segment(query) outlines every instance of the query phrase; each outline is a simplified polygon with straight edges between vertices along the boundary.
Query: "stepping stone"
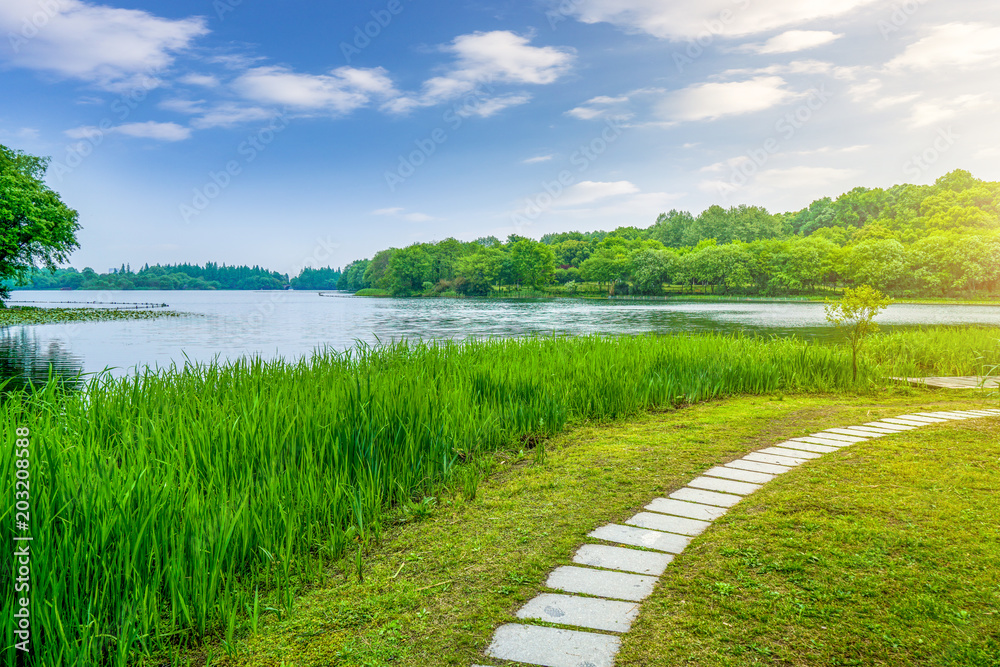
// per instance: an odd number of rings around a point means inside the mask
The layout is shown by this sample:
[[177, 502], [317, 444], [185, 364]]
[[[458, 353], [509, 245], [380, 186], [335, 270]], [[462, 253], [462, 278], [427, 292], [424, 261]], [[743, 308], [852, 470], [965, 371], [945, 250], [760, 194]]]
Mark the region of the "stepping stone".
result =
[[521, 619], [546, 621], [552, 623], [621, 633], [629, 630], [639, 611], [639, 605], [635, 603], [555, 594], [543, 594], [531, 600], [517, 612], [517, 617]]
[[760, 484], [764, 484], [773, 479], [776, 475], [746, 470], [741, 470], [724, 467], [715, 467], [703, 473], [708, 476]]
[[878, 428], [891, 431], [895, 433], [916, 429], [914, 426], [907, 426], [883, 422], [870, 422], [865, 424], [865, 426]]
[[829, 429], [824, 433], [834, 433], [846, 435], [853, 435], [871, 438], [876, 438], [895, 433], [895, 432], [888, 429], [872, 427], [853, 426], [842, 428], [833, 428]]
[[651, 594], [658, 578], [634, 574], [593, 569], [573, 566], [563, 566], [555, 569], [549, 576], [545, 585], [553, 589], [623, 600], [640, 601]]
[[797, 440], [791, 440], [780, 443], [775, 446], [791, 449], [816, 453], [830, 453], [838, 450], [840, 448], [830, 446], [811, 444]]
[[892, 424], [897, 424], [905, 426], [918, 427], [927, 425], [931, 422], [910, 419], [890, 418], [885, 418], [880, 421]]
[[618, 570], [659, 577], [673, 559], [673, 555], [605, 545], [587, 544], [580, 547], [573, 559], [574, 563], [600, 568]]
[[711, 491], [687, 487], [685, 487], [669, 495], [671, 499], [689, 501], [729, 508], [738, 503], [743, 497], [724, 493], [718, 493]]
[[745, 456], [743, 460], [783, 466], [794, 467], [806, 462], [807, 459], [784, 456], [777, 456], [758, 452], [754, 452]]
[[711, 521], [724, 515], [727, 510], [719, 507], [665, 498], [656, 498], [643, 508], [649, 511], [702, 520]]
[[853, 444], [847, 442], [824, 438], [820, 438], [809, 436], [791, 439], [793, 440], [808, 443], [839, 448]]
[[829, 431], [810, 434], [810, 437], [845, 442], [853, 444], [868, 440], [871, 436], [860, 437], [836, 433], [831, 430]]
[[943, 412], [919, 412], [915, 414], [918, 417], [930, 417], [933, 419], [944, 419], [948, 421], [954, 421], [958, 420], [973, 419], [969, 416], [959, 415], [950, 415]]
[[741, 495], [748, 495], [761, 488], [762, 485], [730, 480], [707, 477], [698, 477], [690, 482], [687, 486], [712, 491], [716, 491]]
[[656, 513], [640, 512], [624, 523], [643, 528], [691, 536], [696, 536], [702, 533], [712, 523], [694, 519], [671, 516]]
[[947, 414], [951, 414], [968, 417], [969, 418], [976, 418], [984, 416], [988, 416], [983, 414], [970, 412], [971, 411], [952, 411], [947, 413], [939, 413], [943, 415]]
[[681, 553], [689, 542], [690, 538], [680, 535], [628, 526], [610, 524], [600, 527], [587, 535], [592, 538], [634, 546], [642, 547], [675, 554]]
[[977, 417], [990, 416], [996, 416], [996, 412], [985, 410], [975, 410], [971, 411], [964, 411]]
[[617, 636], [537, 626], [514, 624], [508, 624], [498, 628], [486, 653], [493, 658], [550, 667], [613, 667], [614, 658], [620, 647], [620, 640]]
[[760, 453], [808, 460], [820, 458], [821, 454], [799, 450], [795, 450], [779, 447], [770, 447], [758, 450]]
[[776, 465], [744, 459], [739, 459], [726, 464], [725, 468], [766, 473], [776, 475], [786, 472], [791, 468], [780, 465]]
[[943, 423], [947, 421], [947, 420], [929, 417], [925, 417], [913, 414], [906, 415], [902, 415], [898, 417], [899, 419], [910, 420], [927, 423]]

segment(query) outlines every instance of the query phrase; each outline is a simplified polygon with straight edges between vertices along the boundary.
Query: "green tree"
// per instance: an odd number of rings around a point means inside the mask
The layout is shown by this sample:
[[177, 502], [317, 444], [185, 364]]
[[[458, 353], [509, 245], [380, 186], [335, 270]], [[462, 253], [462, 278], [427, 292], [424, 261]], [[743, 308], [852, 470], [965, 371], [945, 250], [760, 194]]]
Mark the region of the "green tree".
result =
[[858, 354], [866, 337], [878, 331], [878, 326], [873, 319], [891, 303], [891, 299], [868, 284], [853, 289], [846, 288], [843, 297], [838, 303], [827, 299], [825, 307], [826, 319], [840, 328], [847, 330], [848, 337], [852, 350], [853, 379], [857, 381], [857, 362]]
[[[59, 263], [65, 262], [72, 251], [79, 247], [75, 234], [79, 228], [77, 212], [67, 207], [56, 193], [43, 183], [42, 179], [47, 169], [50, 160], [33, 156], [0, 145], [0, 280], [23, 281], [31, 271], [40, 265], [53, 272]], [[0, 306], [9, 296], [9, 289], [0, 285]]]

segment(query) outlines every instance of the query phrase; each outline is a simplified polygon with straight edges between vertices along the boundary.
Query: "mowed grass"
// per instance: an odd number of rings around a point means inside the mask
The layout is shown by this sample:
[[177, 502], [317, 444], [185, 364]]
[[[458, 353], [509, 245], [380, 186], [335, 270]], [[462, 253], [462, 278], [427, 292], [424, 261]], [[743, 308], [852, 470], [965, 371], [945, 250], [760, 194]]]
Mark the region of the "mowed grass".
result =
[[[585, 424], [551, 440], [542, 464], [529, 452], [522, 457], [497, 456], [493, 474], [481, 486], [475, 503], [455, 494], [438, 497], [432, 511], [386, 532], [384, 541], [366, 551], [363, 582], [348, 558], [332, 567], [326, 582], [301, 598], [292, 614], [268, 614], [258, 631], [239, 643], [232, 658], [216, 643], [192, 658], [215, 664], [267, 667], [371, 666], [398, 665], [426, 667], [498, 663], [482, 656], [496, 626], [512, 621], [517, 609], [544, 589], [545, 578], [554, 567], [567, 564], [590, 530], [609, 522], [622, 522], [658, 495], [674, 491], [706, 469], [756, 449], [834, 425], [849, 425], [932, 406], [944, 409], [971, 405], [969, 395], [901, 390], [890, 396], [867, 397], [819, 396], [734, 398], [639, 417], [611, 425]], [[669, 652], [655, 628], [665, 589], [643, 608], [641, 631], [629, 636], [628, 650], [616, 664], [718, 664], [712, 661], [684, 663], [683, 636], [673, 637]], [[695, 543], [691, 553], [703, 554], [701, 543], [710, 538], [726, 550], [735, 544], [725, 529], [713, 528], [710, 537]], [[682, 596], [668, 612], [683, 634], [689, 627], [682, 619], [685, 603]], [[717, 625], [712, 610], [707, 608], [703, 633]], [[713, 578], [703, 596], [712, 601]]]
[[1000, 662], [1000, 418], [991, 418], [932, 427], [855, 445], [775, 479], [720, 520], [671, 565], [653, 596], [644, 603], [640, 620], [626, 637], [618, 666], [852, 665], [994, 667]]

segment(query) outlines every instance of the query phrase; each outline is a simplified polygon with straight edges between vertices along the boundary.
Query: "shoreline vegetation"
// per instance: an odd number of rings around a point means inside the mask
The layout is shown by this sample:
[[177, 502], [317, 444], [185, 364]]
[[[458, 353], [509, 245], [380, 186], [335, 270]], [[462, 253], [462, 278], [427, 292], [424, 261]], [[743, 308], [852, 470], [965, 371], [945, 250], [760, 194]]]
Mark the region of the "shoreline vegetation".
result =
[[503, 297], [712, 295], [719, 297], [806, 298], [836, 297], [844, 288], [867, 284], [899, 301], [948, 299], [950, 303], [1000, 299], [1000, 182], [982, 181], [965, 170], [955, 170], [927, 186], [904, 184], [886, 188], [856, 188], [838, 197], [818, 199], [799, 212], [771, 213], [760, 206], [711, 207], [699, 214], [674, 210], [660, 215], [650, 227], [623, 226], [611, 231], [550, 233], [537, 240], [511, 234], [505, 241], [489, 236], [468, 243], [453, 239], [388, 248], [341, 268], [305, 268], [295, 278], [256, 266], [147, 265], [135, 272], [127, 264], [100, 275], [90, 268], [30, 272], [20, 287], [8, 280], [8, 289], [156, 290], [195, 289], [288, 289], [326, 291], [338, 290], [370, 296], [421, 297]]
[[[501, 451], [544, 464], [549, 440], [568, 429], [740, 396], [783, 397], [818, 393], [868, 397], [915, 390], [890, 384], [887, 376], [982, 374], [985, 361], [997, 358], [998, 329], [936, 327], [872, 337], [853, 381], [849, 350], [842, 345], [721, 335], [544, 337], [452, 343], [361, 346], [342, 353], [326, 351], [296, 362], [247, 359], [221, 364], [191, 364], [119, 379], [106, 376], [90, 379], [82, 391], [66, 392], [54, 381], [31, 392], [11, 392], [0, 401], [0, 423], [11, 442], [18, 427], [30, 426], [32, 441], [33, 599], [46, 601], [32, 610], [38, 664], [186, 664], [186, 655], [209, 642], [233, 659], [243, 638], [258, 632], [262, 618], [288, 618], [302, 593], [324, 580], [333, 563], [349, 564], [355, 577], [365, 580], [368, 555], [394, 527], [432, 514], [436, 498], [457, 494], [471, 504]], [[14, 507], [14, 452], [0, 450], [0, 495]], [[14, 663], [11, 590], [3, 591], [5, 660]], [[15, 567], [10, 552], [0, 555], [0, 567]], [[12, 538], [10, 521], [0, 531]]]

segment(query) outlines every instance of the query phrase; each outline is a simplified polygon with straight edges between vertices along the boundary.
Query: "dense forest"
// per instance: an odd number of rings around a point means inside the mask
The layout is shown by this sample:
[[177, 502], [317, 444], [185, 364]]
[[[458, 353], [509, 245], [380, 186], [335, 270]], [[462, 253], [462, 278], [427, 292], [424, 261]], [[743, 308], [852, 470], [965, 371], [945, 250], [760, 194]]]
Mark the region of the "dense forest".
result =
[[671, 291], [768, 296], [811, 294], [866, 283], [898, 297], [976, 297], [1000, 291], [1000, 183], [977, 180], [968, 171], [955, 170], [928, 186], [899, 185], [886, 189], [856, 188], [836, 199], [822, 198], [799, 212], [772, 214], [760, 206], [710, 207], [699, 215], [674, 210], [662, 215], [649, 228], [621, 227], [611, 232], [571, 232], [547, 235], [538, 241], [511, 235], [504, 243], [492, 236], [465, 243], [452, 239], [383, 250], [370, 259], [356, 261], [344, 268], [339, 288], [352, 291], [375, 288], [397, 296], [443, 294], [482, 295], [529, 289], [573, 293], [594, 285], [611, 294], [660, 294]]
[[257, 267], [220, 265], [208, 262], [204, 267], [188, 264], [145, 266], [135, 272], [127, 265], [104, 274], [99, 274], [89, 267], [79, 271], [73, 268], [59, 269], [54, 272], [36, 271], [29, 276], [27, 284], [13, 289], [72, 289], [95, 290], [200, 290], [231, 289], [236, 290], [285, 289], [289, 283], [288, 276]]
[[679, 292], [767, 296], [809, 295], [867, 283], [896, 297], [979, 297], [1000, 292], [1000, 183], [977, 180], [967, 171], [955, 170], [928, 186], [899, 185], [886, 189], [855, 188], [835, 199], [824, 198], [797, 212], [773, 214], [758, 206], [710, 207], [697, 216], [677, 209], [661, 215], [649, 228], [620, 227], [610, 232], [570, 232], [546, 235], [538, 241], [513, 234], [504, 241], [490, 236], [466, 243], [453, 239], [382, 250], [370, 259], [356, 261], [343, 268], [304, 269], [295, 279], [257, 266], [191, 265], [145, 266], [134, 273], [128, 265], [101, 275], [89, 268], [34, 272], [23, 289], [238, 289], [365, 290], [398, 296], [597, 293], [654, 295]]

